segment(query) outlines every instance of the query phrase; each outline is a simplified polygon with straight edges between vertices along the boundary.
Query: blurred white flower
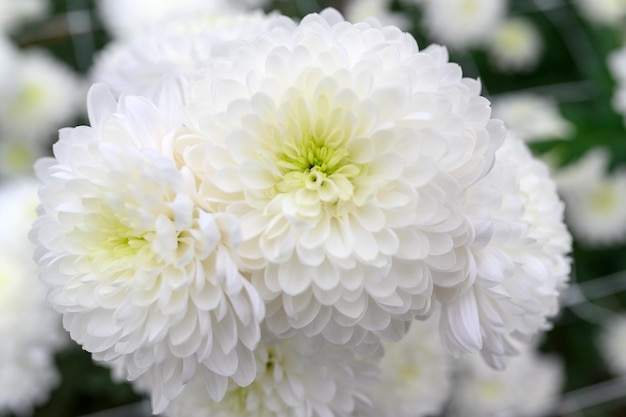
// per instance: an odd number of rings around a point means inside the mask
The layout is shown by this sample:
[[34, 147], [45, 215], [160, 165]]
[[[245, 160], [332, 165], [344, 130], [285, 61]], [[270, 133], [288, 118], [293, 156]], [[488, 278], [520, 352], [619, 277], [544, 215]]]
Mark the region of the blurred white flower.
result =
[[622, 314], [617, 314], [611, 319], [605, 322], [605, 326], [601, 331], [598, 337], [597, 342], [600, 354], [604, 360], [608, 367], [609, 371], [615, 375], [626, 375], [626, 315]]
[[4, 33], [12, 31], [24, 23], [36, 18], [44, 16], [49, 7], [49, 2], [45, 0], [21, 0], [17, 1], [13, 0], [0, 0], [0, 32]]
[[526, 417], [539, 417], [549, 415], [556, 403], [563, 381], [563, 372], [562, 365], [556, 358], [540, 355], [532, 349], [525, 349], [520, 356], [512, 359], [506, 370], [495, 370], [485, 365], [478, 355], [465, 355], [459, 362], [449, 409], [447, 415], [453, 417], [483, 417], [487, 416]]
[[49, 151], [50, 143], [59, 128], [78, 113], [79, 103], [84, 97], [83, 84], [77, 75], [64, 64], [43, 50], [32, 49], [21, 52], [9, 51], [10, 59], [7, 65], [13, 76], [0, 80], [0, 147], [2, 147], [3, 175], [14, 175], [30, 171], [35, 160]]
[[385, 25], [394, 25], [401, 29], [406, 30], [410, 27], [411, 23], [409, 18], [401, 13], [392, 12], [390, 8], [391, 0], [348, 0], [344, 7], [344, 13], [347, 20], [354, 23], [360, 22], [370, 18], [375, 18]]
[[50, 287], [49, 298], [56, 309], [64, 315], [63, 324], [73, 338], [98, 361], [120, 362], [123, 376], [132, 380], [144, 375], [151, 385], [154, 413], [162, 411], [170, 399], [176, 397], [196, 372], [210, 386], [209, 395], [216, 400], [223, 396], [230, 376], [239, 386], [251, 383], [255, 373], [253, 350], [259, 340], [264, 307], [256, 291], [239, 271], [235, 251], [240, 239], [239, 222], [228, 214], [213, 214], [197, 205], [193, 181], [186, 169], [177, 167], [168, 150], [180, 123], [180, 94], [172, 84], [167, 84], [155, 104], [142, 97], [126, 96], [117, 102], [103, 85], [95, 85], [90, 91], [88, 106], [91, 126], [63, 129], [54, 148], [55, 158], [41, 159], [35, 169], [42, 182], [40, 215], [31, 232], [31, 238], [38, 246], [36, 253], [43, 281]]
[[127, 94], [150, 95], [158, 88], [164, 76], [184, 76], [190, 78], [210, 59], [212, 50], [219, 42], [235, 39], [251, 39], [266, 30], [276, 21], [289, 21], [286, 17], [275, 14], [266, 15], [260, 11], [254, 13], [225, 15], [219, 15], [208, 13], [199, 13], [189, 17], [169, 20], [161, 24], [152, 26], [128, 39], [119, 39], [108, 44], [97, 57], [90, 77], [93, 82], [104, 82], [117, 94]]
[[61, 317], [46, 304], [44, 286], [37, 278], [37, 269], [32, 259], [33, 247], [27, 236], [31, 223], [36, 219], [37, 194], [38, 182], [31, 178], [16, 180], [0, 187], [0, 277], [0, 355], [2, 362], [0, 369], [0, 413], [10, 412], [22, 415], [29, 415], [34, 406], [42, 404], [47, 400], [49, 393], [58, 384], [59, 379], [54, 360], [54, 355], [66, 342], [61, 324]]
[[533, 93], [509, 93], [493, 99], [493, 116], [503, 120], [509, 130], [527, 142], [535, 142], [545, 140], [566, 138], [573, 133], [574, 125], [562, 116], [555, 101], [548, 97]]
[[546, 320], [558, 313], [558, 295], [569, 277], [570, 261], [567, 255], [571, 249], [571, 238], [563, 222], [563, 203], [559, 200], [554, 181], [550, 178], [548, 167], [533, 157], [523, 141], [509, 135], [497, 154], [494, 168], [487, 176], [468, 191], [465, 201], [465, 209], [472, 220], [476, 231], [476, 236], [472, 249], [475, 261], [475, 279], [472, 284], [442, 306], [442, 335], [444, 343], [453, 354], [479, 351], [491, 366], [504, 368], [508, 356], [516, 355], [515, 341], [529, 343], [539, 331], [549, 329], [550, 323]]
[[378, 417], [416, 417], [440, 414], [450, 394], [452, 378], [452, 360], [441, 346], [438, 329], [438, 321], [434, 316], [425, 321], [414, 321], [407, 335], [400, 341], [396, 343], [384, 343], [385, 355], [380, 363], [381, 373], [381, 380], [379, 384], [374, 385], [367, 391], [374, 406], [374, 414]]
[[617, 245], [626, 241], [626, 168], [620, 167], [608, 173], [610, 157], [607, 149], [601, 148], [594, 148], [577, 161], [564, 167], [554, 175], [559, 185], [559, 189], [566, 203], [566, 218], [575, 237], [581, 242], [593, 246]]
[[441, 43], [450, 48], [459, 50], [488, 45], [506, 15], [508, 0], [422, 0], [423, 14], [423, 24], [435, 41]]
[[122, 0], [98, 0], [97, 5], [99, 13], [107, 30], [115, 37], [131, 37], [148, 27], [159, 24], [166, 24], [167, 20], [195, 16], [199, 14], [212, 14], [216, 16], [223, 16], [235, 13], [239, 13], [262, 7], [267, 4], [268, 0], [134, 0], [130, 1]]
[[626, 117], [626, 46], [624, 46], [610, 53], [607, 60], [608, 67], [613, 77], [616, 81], [616, 88], [612, 100], [613, 107], [616, 112]]
[[200, 379], [196, 379], [191, 381], [180, 396], [171, 403], [164, 415], [171, 417], [221, 417], [244, 416], [271, 417], [350, 417], [357, 411], [364, 415], [369, 415], [369, 401], [362, 391], [377, 381], [378, 373], [375, 366], [358, 358], [353, 350], [329, 344], [319, 338], [296, 337], [282, 341], [267, 341], [261, 344], [255, 352], [257, 374], [253, 383], [243, 388], [231, 383], [222, 401], [216, 402], [207, 398], [206, 388]]
[[503, 21], [497, 29], [489, 46], [489, 52], [494, 65], [501, 71], [506, 72], [521, 72], [528, 71], [534, 68], [538, 62], [542, 51], [542, 39], [540, 33], [531, 21], [525, 18], [519, 17], [509, 17]]
[[576, 0], [575, 3], [579, 10], [581, 16], [591, 22], [605, 25], [616, 26], [623, 22], [623, 20], [626, 16], [626, 0]]
[[380, 27], [373, 21], [352, 25], [330, 8], [320, 14], [307, 15], [297, 28], [277, 27], [252, 42], [239, 42], [223, 48], [203, 80], [192, 83], [186, 112], [188, 127], [195, 132], [180, 136], [173, 145], [177, 156], [195, 174], [200, 198], [214, 210], [237, 215], [242, 223], [243, 242], [238, 251], [257, 288], [267, 303], [269, 329], [282, 337], [301, 329], [309, 336], [320, 334], [333, 343], [352, 346], [384, 339], [398, 341], [415, 315], [429, 316], [433, 285], [450, 289], [466, 286], [472, 264], [468, 247], [473, 230], [461, 208], [462, 193], [487, 173], [505, 133], [502, 123], [491, 119], [489, 102], [479, 95], [480, 83], [463, 77], [459, 66], [449, 62], [445, 48], [435, 46], [419, 52], [413, 37], [393, 27]]

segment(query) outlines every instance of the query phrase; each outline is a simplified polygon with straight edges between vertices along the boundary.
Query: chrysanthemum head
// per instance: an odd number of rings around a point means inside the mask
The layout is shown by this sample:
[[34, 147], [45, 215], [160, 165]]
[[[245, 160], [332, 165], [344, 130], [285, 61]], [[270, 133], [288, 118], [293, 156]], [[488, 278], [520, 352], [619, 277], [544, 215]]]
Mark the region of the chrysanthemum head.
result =
[[172, 402], [165, 413], [168, 417], [201, 416], [221, 417], [254, 415], [261, 417], [316, 417], [331, 416], [344, 417], [353, 416], [356, 410], [369, 410], [369, 401], [363, 392], [364, 388], [376, 382], [378, 373], [374, 365], [358, 357], [353, 350], [328, 344], [320, 339], [310, 339], [299, 336], [288, 340], [262, 343], [255, 352], [256, 366], [256, 377], [252, 384], [242, 387], [230, 384], [223, 399], [218, 402], [208, 399], [205, 386], [200, 379], [192, 380], [178, 399]]
[[423, 23], [434, 40], [451, 48], [461, 50], [484, 45], [492, 39], [496, 29], [505, 16], [508, 0], [424, 0], [422, 7], [424, 8]]
[[44, 184], [40, 191], [41, 204], [40, 215], [31, 232], [32, 239], [38, 246], [36, 257], [42, 272], [42, 278], [50, 287], [49, 297], [56, 309], [64, 314], [64, 324], [70, 335], [99, 361], [116, 362], [123, 378], [134, 379], [144, 376], [152, 382], [154, 412], [162, 410], [196, 372], [209, 374], [216, 383], [210, 393], [215, 399], [221, 396], [229, 378], [242, 385], [249, 384], [252, 370], [246, 369], [260, 335], [259, 325], [264, 313], [264, 307], [256, 292], [239, 270], [236, 249], [240, 241], [239, 222], [228, 214], [207, 212], [196, 203], [193, 178], [168, 155], [168, 143], [180, 127], [175, 104], [179, 96], [165, 87], [158, 106], [145, 98], [128, 96], [116, 102], [109, 91], [100, 84], [91, 89], [88, 103], [91, 125], [63, 130], [54, 148], [55, 158], [42, 159], [37, 165], [37, 172]]
[[493, 100], [493, 112], [494, 116], [504, 121], [510, 131], [516, 136], [528, 142], [533, 142], [556, 139], [565, 139], [572, 135], [574, 128], [573, 124], [563, 117], [556, 102], [552, 98], [532, 93], [516, 93], [499, 96]]
[[0, 412], [21, 415], [29, 415], [34, 407], [45, 402], [50, 392], [59, 382], [59, 377], [54, 360], [55, 353], [65, 346], [66, 338], [61, 325], [61, 317], [46, 304], [46, 292], [43, 284], [37, 280], [37, 269], [32, 259], [33, 245], [28, 240], [27, 234], [31, 224], [36, 216], [38, 182], [33, 178], [22, 178], [0, 186], [0, 279], [0, 337], [3, 341], [0, 345], [0, 357], [4, 358], [0, 371]]
[[235, 42], [221, 49], [203, 79], [191, 83], [186, 115], [190, 131], [172, 144], [177, 156], [194, 174], [199, 186], [199, 198], [213, 210], [236, 214], [242, 221], [242, 244], [238, 253], [251, 273], [253, 283], [268, 303], [268, 327], [283, 337], [300, 328], [309, 336], [321, 333], [334, 343], [355, 345], [372, 342], [378, 338], [399, 339], [415, 314], [428, 315], [433, 285], [463, 286], [470, 267], [464, 246], [473, 231], [459, 209], [462, 191], [487, 173], [505, 132], [500, 122], [491, 120], [489, 102], [479, 95], [480, 85], [474, 80], [464, 79], [458, 66], [449, 62], [446, 49], [434, 46], [420, 52], [413, 37], [393, 27], [385, 27], [373, 21], [351, 25], [336, 11], [331, 9], [305, 17], [297, 27], [278, 26], [251, 42]]
[[540, 34], [536, 27], [527, 19], [518, 17], [514, 18], [509, 18], [503, 21], [496, 31], [490, 44], [489, 51], [494, 65], [500, 70], [504, 72], [523, 72], [531, 70], [535, 67], [540, 57], [542, 50], [542, 39]]
[[570, 264], [571, 237], [563, 221], [564, 206], [557, 195], [556, 186], [545, 165], [533, 157], [524, 142], [511, 135], [498, 151], [494, 168], [485, 178], [469, 189], [465, 199], [466, 211], [476, 228], [476, 239], [471, 246], [476, 268], [475, 279], [470, 287], [461, 291], [453, 300], [443, 300], [441, 328], [444, 343], [451, 353], [480, 352], [490, 365], [501, 368], [506, 365], [507, 357], [518, 354], [516, 344], [530, 342], [537, 333], [550, 327], [549, 319], [558, 312], [558, 294], [569, 278]]
[[622, 375], [626, 374], [626, 355], [624, 352], [624, 348], [626, 341], [626, 316], [619, 314], [607, 321], [604, 328], [602, 329], [597, 338], [597, 343], [600, 354], [607, 366], [610, 372], [615, 375]]
[[577, 161], [564, 167], [556, 174], [560, 190], [566, 203], [566, 218], [574, 234], [580, 241], [592, 246], [605, 246], [623, 243], [626, 239], [626, 171], [623, 167], [619, 167], [612, 172], [608, 172], [610, 157], [607, 149], [601, 148], [594, 148]]

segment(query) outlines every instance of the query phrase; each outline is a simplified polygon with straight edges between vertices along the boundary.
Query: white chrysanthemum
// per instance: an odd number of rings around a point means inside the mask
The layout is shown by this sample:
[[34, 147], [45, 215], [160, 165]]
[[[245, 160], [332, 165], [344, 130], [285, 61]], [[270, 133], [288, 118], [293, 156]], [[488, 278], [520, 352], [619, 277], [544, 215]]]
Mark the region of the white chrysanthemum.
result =
[[385, 25], [393, 25], [405, 30], [409, 28], [411, 24], [410, 20], [402, 13], [395, 13], [390, 10], [390, 0], [351, 0], [345, 3], [344, 12], [345, 16], [348, 21], [355, 23], [363, 21], [369, 18], [375, 18]]
[[566, 138], [573, 133], [574, 125], [562, 116], [556, 103], [551, 98], [531, 93], [511, 93], [493, 99], [493, 116], [504, 121], [510, 131], [527, 142], [534, 142], [545, 140]]
[[594, 148], [579, 160], [567, 166], [555, 175], [559, 185], [559, 189], [566, 203], [566, 218], [577, 240], [593, 246], [600, 246], [620, 244], [626, 241], [626, 169], [622, 167], [617, 169], [610, 173], [607, 172], [610, 158], [607, 150], [603, 148]]
[[125, 0], [98, 0], [97, 4], [100, 15], [107, 30], [116, 37], [131, 37], [146, 28], [156, 24], [165, 24], [169, 19], [176, 18], [189, 17], [208, 13], [219, 16], [242, 12], [264, 6], [268, 0], [134, 0], [130, 2]]
[[512, 359], [506, 370], [495, 370], [489, 367], [476, 355], [468, 355], [462, 358], [459, 363], [451, 400], [447, 415], [452, 416], [475, 417], [496, 416], [519, 417], [540, 417], [550, 415], [557, 401], [563, 381], [563, 366], [556, 358], [540, 355], [532, 349], [525, 349], [520, 356]]
[[626, 116], [626, 46], [612, 52], [608, 57], [607, 62], [608, 67], [613, 77], [617, 82], [615, 91], [612, 100], [612, 104], [615, 111], [624, 116]]
[[244, 416], [269, 417], [346, 417], [353, 416], [356, 410], [368, 416], [369, 401], [363, 393], [364, 389], [377, 381], [378, 373], [375, 366], [358, 358], [353, 350], [329, 344], [321, 339], [311, 339], [300, 337], [296, 337], [286, 340], [263, 343], [255, 352], [257, 374], [253, 383], [243, 388], [231, 383], [222, 401], [216, 402], [208, 398], [206, 388], [200, 379], [191, 380], [179, 398], [172, 402], [164, 414], [169, 417], [221, 417]]
[[464, 49], [486, 45], [493, 37], [496, 30], [506, 15], [508, 0], [424, 0], [422, 5], [424, 13], [423, 18], [423, 24], [427, 29], [434, 40], [454, 49]]
[[55, 308], [64, 315], [64, 325], [72, 337], [98, 361], [120, 361], [125, 377], [132, 380], [144, 375], [152, 383], [154, 412], [160, 412], [197, 371], [210, 385], [213, 398], [223, 396], [229, 376], [239, 385], [248, 385], [255, 375], [253, 351], [259, 340], [264, 307], [257, 293], [238, 269], [235, 251], [240, 239], [238, 220], [227, 214], [212, 214], [196, 204], [193, 179], [186, 170], [177, 168], [168, 151], [179, 122], [180, 99], [172, 84], [165, 88], [156, 105], [142, 97], [127, 96], [117, 103], [105, 87], [97, 85], [91, 89], [88, 104], [91, 126], [63, 129], [54, 148], [54, 157], [38, 161], [36, 169], [42, 182], [40, 215], [31, 232], [31, 238], [39, 245], [36, 254], [42, 278], [50, 286], [49, 297]]
[[218, 42], [235, 39], [251, 39], [264, 31], [277, 21], [285, 21], [289, 18], [275, 14], [266, 15], [259, 11], [255, 13], [222, 16], [206, 13], [168, 21], [151, 27], [129, 39], [120, 39], [109, 44], [97, 58], [90, 77], [93, 81], [106, 83], [116, 93], [147, 95], [152, 94], [159, 86], [164, 76], [179, 76], [192, 77], [210, 58], [212, 49]]
[[626, 46], [624, 46], [610, 53], [607, 59], [607, 64], [610, 71], [612, 75], [618, 82], [622, 83], [626, 83]]
[[462, 192], [486, 174], [505, 133], [501, 122], [491, 120], [489, 102], [479, 95], [480, 85], [476, 80], [464, 79], [458, 65], [449, 63], [446, 49], [436, 46], [419, 52], [413, 37], [393, 27], [379, 27], [373, 21], [352, 25], [331, 8], [320, 14], [307, 15], [296, 29], [278, 27], [253, 42], [232, 43], [210, 67], [205, 80], [192, 84], [186, 114], [193, 133], [179, 138], [174, 145], [175, 152], [196, 175], [200, 197], [215, 210], [237, 215], [242, 221], [243, 242], [238, 252], [268, 307], [268, 327], [278, 335], [285, 336], [300, 328], [309, 336], [322, 333], [331, 342], [353, 346], [383, 338], [399, 340], [413, 316], [430, 314], [432, 285], [451, 289], [466, 286], [471, 265], [467, 246], [474, 232], [461, 209]]
[[571, 238], [563, 222], [563, 204], [558, 197], [555, 183], [550, 179], [548, 167], [534, 158], [522, 140], [509, 136], [497, 153], [494, 169], [480, 182], [468, 191], [464, 206], [476, 229], [476, 239], [472, 246], [476, 267], [474, 284], [443, 305], [441, 327], [444, 344], [453, 354], [480, 351], [487, 362], [494, 367], [503, 367], [508, 356], [516, 354], [513, 340], [527, 343], [540, 331], [551, 327], [547, 319], [558, 313], [558, 294], [569, 277], [570, 263], [567, 255], [571, 248]]
[[47, 155], [50, 150], [44, 148], [41, 144], [31, 140], [24, 140], [24, 138], [19, 136], [11, 137], [0, 129], [0, 180], [17, 178], [27, 175], [32, 175], [34, 162], [40, 157]]
[[54, 361], [54, 353], [64, 345], [65, 339], [60, 316], [46, 304], [44, 286], [37, 280], [37, 270], [32, 259], [33, 247], [27, 236], [30, 226], [36, 215], [38, 181], [21, 179], [0, 187], [0, 281], [0, 357], [2, 361], [0, 368], [0, 413], [8, 412], [28, 414], [34, 406], [45, 402], [51, 389], [55, 387], [59, 381]]
[[416, 321], [412, 323], [409, 332], [399, 343], [384, 343], [385, 355], [380, 363], [381, 373], [381, 383], [371, 387], [367, 392], [370, 396], [377, 417], [416, 417], [440, 414], [450, 394], [452, 373], [451, 359], [441, 347], [438, 329], [438, 321], [433, 316], [425, 321]]
[[49, 3], [45, 0], [21, 0], [17, 1], [13, 0], [0, 0], [0, 31], [5, 33], [14, 29], [29, 20], [43, 16], [48, 10]]
[[611, 372], [616, 375], [622, 375], [626, 374], [626, 315], [619, 314], [606, 322], [604, 327], [598, 337], [597, 343], [601, 355]]
[[3, 80], [0, 84], [0, 128], [11, 137], [17, 136], [22, 140], [28, 140], [46, 144], [59, 128], [77, 113], [80, 100], [84, 97], [83, 87], [78, 76], [62, 63], [45, 51], [35, 49], [21, 52], [13, 66], [15, 71], [8, 84]]
[[528, 71], [534, 68], [538, 62], [542, 51], [542, 39], [539, 32], [535, 26], [530, 20], [519, 17], [514, 17], [505, 19], [497, 29], [489, 46], [489, 51], [494, 65], [500, 70], [504, 72], [519, 72]]
[[623, 20], [626, 16], [626, 0], [576, 0], [575, 4], [579, 9], [581, 16], [594, 23], [613, 26], [623, 22]]

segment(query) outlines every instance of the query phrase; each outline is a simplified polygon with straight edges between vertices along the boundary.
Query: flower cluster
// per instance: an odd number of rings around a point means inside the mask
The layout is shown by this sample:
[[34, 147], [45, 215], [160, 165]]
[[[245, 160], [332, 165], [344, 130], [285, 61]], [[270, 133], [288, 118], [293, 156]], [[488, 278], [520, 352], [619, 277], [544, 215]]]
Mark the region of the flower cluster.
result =
[[38, 182], [24, 179], [0, 187], [0, 249], [0, 336], [3, 341], [0, 345], [0, 357], [4, 359], [0, 371], [0, 413], [29, 414], [34, 406], [45, 402], [50, 392], [59, 382], [59, 376], [54, 363], [54, 354], [65, 345], [66, 339], [61, 326], [61, 317], [45, 304], [46, 289], [37, 279], [36, 265], [32, 260], [33, 245], [28, 241], [27, 234], [31, 224], [36, 215]]
[[[557, 310], [557, 297], [569, 274], [570, 238], [562, 222], [563, 208], [545, 166], [533, 158], [523, 142], [508, 135], [503, 123], [491, 117], [490, 101], [480, 95], [480, 82], [464, 77], [459, 66], [449, 61], [446, 47], [434, 45], [421, 50], [411, 35], [373, 20], [351, 24], [332, 8], [297, 22], [277, 15], [232, 16], [216, 19], [188, 17], [117, 43], [103, 55], [93, 76], [109, 85], [95, 84], [88, 94], [89, 126], [62, 129], [52, 157], [40, 160], [35, 167], [42, 184], [40, 214], [31, 231], [43, 282], [71, 337], [102, 362], [152, 395], [153, 410], [174, 416], [246, 414], [253, 410], [260, 416], [367, 416], [374, 411], [365, 383], [375, 379], [381, 344], [402, 341], [412, 324], [440, 328], [440, 336], [428, 329], [431, 345], [412, 335], [403, 352], [422, 351], [436, 359], [431, 371], [446, 387], [448, 354], [481, 353], [490, 365], [503, 367], [518, 345], [546, 329]], [[424, 385], [415, 366], [400, 371], [401, 365], [391, 363], [392, 374], [381, 376], [391, 384]], [[437, 409], [447, 396], [444, 389], [424, 407], [424, 413]], [[397, 413], [406, 413], [413, 401], [405, 392]]]

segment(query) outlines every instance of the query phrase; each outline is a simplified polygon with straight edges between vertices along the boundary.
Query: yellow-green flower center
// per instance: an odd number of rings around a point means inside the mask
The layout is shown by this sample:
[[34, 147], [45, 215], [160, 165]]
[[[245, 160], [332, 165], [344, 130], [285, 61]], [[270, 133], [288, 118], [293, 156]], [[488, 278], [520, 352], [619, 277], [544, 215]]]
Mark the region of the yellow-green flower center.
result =
[[479, 383], [478, 388], [479, 395], [483, 398], [489, 400], [497, 398], [503, 394], [503, 388], [502, 384], [496, 381], [492, 381], [488, 380], [487, 381], [483, 381]]
[[612, 186], [608, 184], [604, 184], [592, 193], [590, 200], [591, 208], [595, 211], [599, 213], [608, 213], [612, 211], [615, 207], [617, 203], [617, 197], [615, 191]]
[[299, 126], [288, 125], [283, 135], [292, 140], [287, 139], [282, 142], [280, 150], [276, 155], [275, 164], [280, 174], [280, 180], [275, 187], [275, 192], [280, 193], [297, 192], [298, 203], [307, 206], [321, 202], [334, 204], [339, 201], [346, 201], [350, 199], [354, 192], [353, 180], [361, 173], [362, 167], [352, 162], [347, 147], [351, 132], [340, 124], [324, 131], [315, 133], [294, 131]]
[[86, 237], [85, 242], [86, 247], [90, 250], [89, 259], [95, 271], [104, 272], [120, 272], [131, 269], [135, 263], [137, 257], [144, 249], [149, 249], [150, 245], [146, 237], [146, 233], [140, 233], [134, 230], [111, 211], [111, 209], [107, 209], [90, 222], [91, 229], [91, 236]]
[[5, 167], [9, 169], [12, 173], [19, 172], [24, 172], [32, 168], [35, 157], [31, 149], [30, 149], [22, 143], [15, 141], [9, 144], [2, 149], [3, 154], [2, 161]]
[[46, 90], [44, 85], [36, 81], [32, 81], [24, 84], [24, 85], [20, 93], [14, 100], [9, 103], [8, 108], [9, 113], [16, 116], [26, 114], [32, 108], [38, 105], [46, 96]]
[[284, 193], [303, 188], [319, 191], [319, 196], [322, 201], [331, 202], [348, 199], [352, 194], [352, 186], [350, 181], [356, 177], [360, 171], [359, 167], [349, 162], [348, 152], [344, 148], [330, 146], [315, 138], [310, 137], [296, 143], [286, 143], [276, 162], [283, 175], [283, 181], [277, 185], [277, 192]]

